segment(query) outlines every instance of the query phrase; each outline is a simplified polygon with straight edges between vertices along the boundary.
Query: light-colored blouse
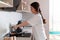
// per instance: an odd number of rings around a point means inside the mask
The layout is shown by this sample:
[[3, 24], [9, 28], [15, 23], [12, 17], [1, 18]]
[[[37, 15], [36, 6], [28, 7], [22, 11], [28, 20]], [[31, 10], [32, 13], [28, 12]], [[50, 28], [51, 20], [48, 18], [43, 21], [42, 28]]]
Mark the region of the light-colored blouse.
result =
[[46, 40], [47, 38], [45, 32], [44, 26], [41, 15], [40, 14], [40, 13], [37, 14], [32, 17], [32, 18], [27, 21], [28, 23], [32, 25], [32, 30], [35, 40]]

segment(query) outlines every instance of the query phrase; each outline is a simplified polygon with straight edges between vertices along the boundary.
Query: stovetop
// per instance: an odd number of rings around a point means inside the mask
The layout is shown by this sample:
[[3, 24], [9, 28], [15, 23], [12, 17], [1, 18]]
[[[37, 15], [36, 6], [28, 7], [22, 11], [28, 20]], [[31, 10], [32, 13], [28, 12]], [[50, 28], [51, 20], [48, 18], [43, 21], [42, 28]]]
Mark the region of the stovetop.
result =
[[22, 37], [30, 37], [31, 35], [31, 33], [27, 33], [24, 32], [20, 33], [8, 33], [7, 36], [12, 37], [10, 36]]

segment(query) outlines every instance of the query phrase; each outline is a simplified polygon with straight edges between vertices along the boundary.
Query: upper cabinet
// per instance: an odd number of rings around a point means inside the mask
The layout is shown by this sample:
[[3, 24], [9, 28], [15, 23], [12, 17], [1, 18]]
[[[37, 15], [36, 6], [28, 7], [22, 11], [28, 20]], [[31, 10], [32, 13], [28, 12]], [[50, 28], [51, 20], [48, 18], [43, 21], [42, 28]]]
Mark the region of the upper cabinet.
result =
[[0, 7], [13, 7], [13, 0], [0, 0]]
[[[26, 12], [30, 12], [30, 5], [32, 2], [32, 0], [0, 0], [0, 9], [4, 10], [7, 11], [5, 10], [10, 11], [14, 11], [21, 12], [19, 11], [23, 12], [21, 11]], [[33, 1], [34, 1], [35, 0], [33, 0]], [[2, 8], [1, 9], [1, 7], [2, 7]]]

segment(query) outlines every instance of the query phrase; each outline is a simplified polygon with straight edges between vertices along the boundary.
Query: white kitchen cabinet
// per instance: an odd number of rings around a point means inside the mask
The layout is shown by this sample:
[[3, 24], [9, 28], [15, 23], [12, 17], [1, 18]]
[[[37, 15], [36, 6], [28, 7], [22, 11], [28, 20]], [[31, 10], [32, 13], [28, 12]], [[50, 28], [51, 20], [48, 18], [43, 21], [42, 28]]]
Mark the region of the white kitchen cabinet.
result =
[[16, 37], [16, 40], [31, 40], [31, 37]]
[[13, 7], [13, 0], [0, 0], [0, 7]]

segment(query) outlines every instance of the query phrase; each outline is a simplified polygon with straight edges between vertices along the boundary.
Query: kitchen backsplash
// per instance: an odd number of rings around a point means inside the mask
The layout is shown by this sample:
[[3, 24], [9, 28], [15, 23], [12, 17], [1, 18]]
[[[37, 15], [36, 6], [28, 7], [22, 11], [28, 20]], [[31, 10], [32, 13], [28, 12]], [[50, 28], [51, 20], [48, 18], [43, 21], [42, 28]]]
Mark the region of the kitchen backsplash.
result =
[[5, 12], [1, 11], [0, 12], [0, 26], [1, 30], [0, 28], [0, 34], [5, 34], [9, 32], [9, 25], [11, 24], [12, 25], [16, 25], [18, 21], [22, 19], [22, 14], [21, 13], [13, 12], [9, 12], [3, 11]]

